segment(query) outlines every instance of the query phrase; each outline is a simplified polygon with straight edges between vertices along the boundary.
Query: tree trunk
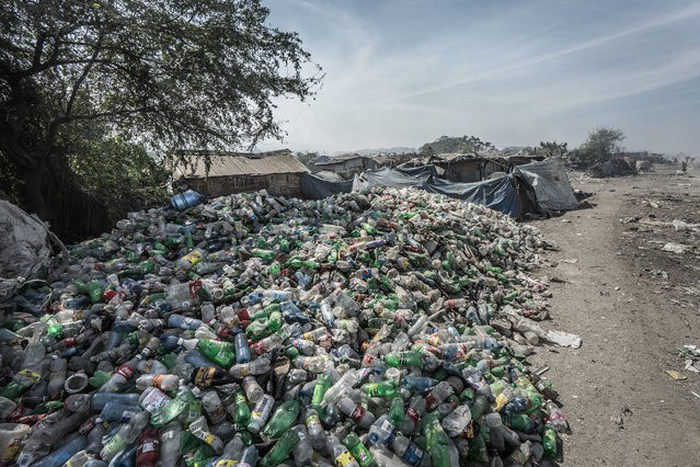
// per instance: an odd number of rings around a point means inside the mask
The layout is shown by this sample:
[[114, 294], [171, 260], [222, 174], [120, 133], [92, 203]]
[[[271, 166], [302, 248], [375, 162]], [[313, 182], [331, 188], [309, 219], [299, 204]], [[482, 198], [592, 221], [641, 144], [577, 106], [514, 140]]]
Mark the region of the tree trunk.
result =
[[39, 166], [32, 168], [20, 168], [24, 179], [25, 185], [26, 209], [28, 212], [37, 214], [42, 220], [48, 220], [48, 211], [42, 187], [45, 182], [45, 177], [46, 167], [39, 164]]

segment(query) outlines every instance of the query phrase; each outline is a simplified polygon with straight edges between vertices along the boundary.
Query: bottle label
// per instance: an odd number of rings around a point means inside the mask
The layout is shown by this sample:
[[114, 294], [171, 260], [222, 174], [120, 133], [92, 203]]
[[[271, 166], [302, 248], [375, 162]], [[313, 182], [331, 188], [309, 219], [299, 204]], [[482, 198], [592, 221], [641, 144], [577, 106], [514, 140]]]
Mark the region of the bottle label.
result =
[[414, 425], [416, 424], [420, 417], [417, 411], [410, 407], [406, 410], [406, 415], [410, 418]]
[[126, 380], [128, 380], [132, 377], [134, 373], [134, 369], [127, 365], [121, 365], [116, 371], [117, 374], [121, 376]]
[[161, 388], [161, 383], [163, 378], [162, 375], [157, 375], [153, 377], [151, 381], [151, 385], [154, 387]]
[[196, 280], [198, 281], [192, 281], [188, 283], [188, 287], [189, 297], [193, 299], [197, 297], [198, 297], [198, 292], [202, 285], [202, 281]]
[[355, 460], [352, 455], [349, 451], [345, 449], [335, 458], [335, 462], [337, 467], [344, 467], [354, 462], [355, 462]]
[[354, 422], [359, 423], [364, 417], [366, 413], [366, 409], [360, 405], [358, 404], [350, 416], [350, 417]]
[[3, 465], [11, 465], [16, 456], [19, 451], [19, 449], [22, 439], [16, 437], [10, 441], [0, 455], [0, 462]]
[[400, 457], [403, 461], [412, 466], [417, 467], [421, 462], [425, 453], [416, 445], [410, 442], [404, 454]]
[[164, 406], [169, 402], [170, 402], [171, 398], [157, 388], [153, 388], [144, 398], [141, 402], [141, 406], [146, 410], [151, 413]]
[[18, 374], [27, 378], [31, 380], [32, 384], [35, 383], [41, 379], [41, 375], [37, 373], [28, 369], [22, 369], [22, 370], [18, 372]]
[[157, 451], [159, 447], [159, 443], [158, 440], [152, 440], [154, 441], [150, 441], [143, 443], [140, 447], [140, 451], [143, 455], [144, 454], [152, 452]]
[[215, 372], [215, 368], [211, 367], [200, 367], [197, 372], [194, 381], [195, 385], [199, 386], [206, 387], [210, 386]]

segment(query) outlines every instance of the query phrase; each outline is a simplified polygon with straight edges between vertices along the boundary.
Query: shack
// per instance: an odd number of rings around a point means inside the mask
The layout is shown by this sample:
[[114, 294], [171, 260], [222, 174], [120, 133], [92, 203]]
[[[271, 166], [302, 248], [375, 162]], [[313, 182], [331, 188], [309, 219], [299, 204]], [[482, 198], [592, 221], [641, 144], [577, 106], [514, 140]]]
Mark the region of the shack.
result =
[[[265, 188], [269, 194], [296, 197], [301, 197], [301, 176], [309, 170], [294, 157], [291, 151], [286, 150], [258, 153], [246, 153], [192, 150], [188, 151], [180, 151], [172, 171], [175, 184], [184, 185], [202, 194], [209, 196], [220, 196], [233, 193], [258, 191]], [[208, 172], [205, 161], [208, 156], [210, 160], [210, 166]]]
[[346, 180], [351, 179], [355, 175], [368, 170], [377, 170], [382, 164], [374, 157], [357, 154], [346, 154], [330, 158], [326, 162], [319, 161], [320, 157], [314, 161], [314, 166], [317, 171], [328, 171], [336, 173]]
[[475, 182], [487, 179], [492, 173], [504, 171], [507, 168], [502, 161], [492, 158], [488, 158], [475, 154], [461, 154], [445, 153], [430, 158], [428, 162], [441, 168], [444, 172], [443, 178], [452, 182], [469, 183]]

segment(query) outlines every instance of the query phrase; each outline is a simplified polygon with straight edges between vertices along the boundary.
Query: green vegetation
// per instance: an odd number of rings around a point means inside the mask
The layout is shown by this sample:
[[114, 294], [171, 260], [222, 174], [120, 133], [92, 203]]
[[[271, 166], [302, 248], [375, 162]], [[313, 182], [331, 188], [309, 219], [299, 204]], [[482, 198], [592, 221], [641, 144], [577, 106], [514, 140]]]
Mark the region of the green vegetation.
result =
[[[24, 189], [18, 195], [26, 208], [53, 222], [60, 222], [77, 190], [63, 190], [71, 196], [56, 201], [55, 184], [85, 184], [89, 190], [137, 190], [136, 182], [155, 183], [160, 180], [144, 157], [145, 153], [135, 142], [144, 142], [153, 153], [174, 154], [167, 149], [195, 147], [234, 147], [253, 144], [261, 138], [281, 137], [281, 129], [273, 117], [274, 99], [283, 96], [306, 99], [320, 80], [320, 72], [308, 78], [301, 71], [309, 69], [310, 55], [303, 49], [297, 34], [268, 27], [265, 22], [269, 12], [258, 0], [164, 0], [157, 2], [142, 0], [118, 0], [107, 2], [77, 2], [70, 0], [5, 1], [0, 16], [0, 165], [14, 170], [9, 190]], [[133, 179], [128, 176], [138, 173], [149, 178]], [[119, 163], [124, 173], [116, 176]], [[115, 182], [124, 183], [119, 187], [110, 186]]]
[[310, 167], [315, 159], [319, 157], [319, 153], [317, 152], [296, 152], [295, 156], [301, 163], [308, 167]]
[[607, 161], [612, 159], [624, 149], [621, 144], [625, 138], [624, 133], [620, 130], [609, 127], [600, 127], [590, 132], [586, 140], [582, 145], [573, 152], [571, 158], [574, 163], [585, 165], [589, 165], [597, 161]]
[[473, 136], [450, 137], [446, 136], [442, 136], [432, 142], [424, 144], [419, 150], [420, 153], [425, 154], [456, 153], [476, 153], [494, 148], [492, 143], [484, 141], [477, 137]]

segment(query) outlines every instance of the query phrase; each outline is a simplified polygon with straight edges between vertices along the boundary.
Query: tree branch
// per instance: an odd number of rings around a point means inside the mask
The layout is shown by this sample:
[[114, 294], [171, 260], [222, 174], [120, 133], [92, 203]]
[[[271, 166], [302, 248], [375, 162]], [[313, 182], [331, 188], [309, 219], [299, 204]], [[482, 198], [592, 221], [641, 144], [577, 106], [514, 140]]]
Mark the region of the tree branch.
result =
[[75, 84], [70, 95], [66, 108], [64, 116], [68, 116], [71, 114], [77, 93], [88, 75], [94, 64], [100, 51], [100, 47], [102, 40], [102, 35], [98, 40], [92, 55], [84, 67], [82, 72]]

